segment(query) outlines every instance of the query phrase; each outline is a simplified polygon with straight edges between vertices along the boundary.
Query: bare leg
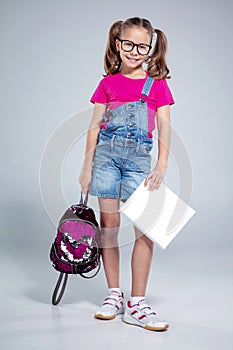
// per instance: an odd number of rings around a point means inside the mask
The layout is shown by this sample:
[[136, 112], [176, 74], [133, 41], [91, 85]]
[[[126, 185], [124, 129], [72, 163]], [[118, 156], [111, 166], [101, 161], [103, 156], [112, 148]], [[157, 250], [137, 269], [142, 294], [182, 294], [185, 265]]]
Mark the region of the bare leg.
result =
[[134, 249], [133, 249], [131, 265], [132, 269], [132, 285], [131, 296], [145, 296], [146, 288], [150, 269], [153, 253], [153, 242], [138, 229], [134, 226], [135, 232], [135, 238]]
[[120, 222], [119, 203], [119, 199], [111, 199], [99, 198], [100, 216], [100, 223], [102, 235], [102, 257], [107, 283], [109, 288], [115, 288], [119, 287], [119, 259], [118, 236]]

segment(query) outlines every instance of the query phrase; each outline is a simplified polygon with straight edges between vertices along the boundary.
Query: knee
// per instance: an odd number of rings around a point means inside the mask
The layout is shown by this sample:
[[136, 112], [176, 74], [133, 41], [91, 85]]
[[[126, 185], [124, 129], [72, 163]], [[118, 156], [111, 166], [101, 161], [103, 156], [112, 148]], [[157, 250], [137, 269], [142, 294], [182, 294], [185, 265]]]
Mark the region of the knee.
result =
[[108, 214], [102, 214], [100, 217], [100, 224], [101, 228], [110, 228], [114, 229], [114, 228], [118, 229], [120, 225], [120, 219], [119, 215], [113, 214], [114, 215]]
[[149, 249], [153, 251], [154, 245], [153, 241], [144, 234], [143, 234], [139, 237], [137, 237], [136, 242], [140, 245], [148, 247]]

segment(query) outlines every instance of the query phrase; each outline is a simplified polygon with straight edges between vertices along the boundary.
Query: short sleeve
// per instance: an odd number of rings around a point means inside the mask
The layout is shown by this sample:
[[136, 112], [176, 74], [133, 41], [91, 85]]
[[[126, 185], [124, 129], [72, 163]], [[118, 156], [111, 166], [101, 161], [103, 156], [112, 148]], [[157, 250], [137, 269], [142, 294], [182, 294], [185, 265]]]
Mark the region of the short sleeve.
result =
[[160, 81], [160, 85], [158, 91], [157, 98], [157, 102], [156, 104], [157, 108], [161, 107], [165, 105], [171, 105], [175, 103], [174, 99], [171, 92], [166, 80], [165, 79], [161, 79]]
[[108, 102], [108, 98], [105, 87], [104, 86], [104, 79], [102, 79], [99, 83], [98, 87], [97, 87], [92, 96], [90, 100], [91, 103], [96, 103], [94, 102], [105, 104]]

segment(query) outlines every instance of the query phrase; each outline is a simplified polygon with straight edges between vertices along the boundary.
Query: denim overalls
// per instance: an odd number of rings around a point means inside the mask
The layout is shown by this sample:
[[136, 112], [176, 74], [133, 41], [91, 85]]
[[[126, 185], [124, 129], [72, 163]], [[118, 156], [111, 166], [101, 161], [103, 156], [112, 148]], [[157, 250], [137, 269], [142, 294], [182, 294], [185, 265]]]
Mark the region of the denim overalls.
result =
[[99, 133], [93, 161], [92, 176], [92, 180], [90, 190], [90, 194], [96, 196], [106, 198], [119, 198], [124, 201], [131, 195], [150, 172], [151, 164], [151, 159], [150, 152], [153, 146], [153, 140], [148, 137], [148, 107], [145, 99], [149, 94], [154, 79], [148, 76], [142, 90], [140, 100], [123, 104], [112, 110], [107, 109], [103, 117], [106, 124], [106, 129], [101, 129]]

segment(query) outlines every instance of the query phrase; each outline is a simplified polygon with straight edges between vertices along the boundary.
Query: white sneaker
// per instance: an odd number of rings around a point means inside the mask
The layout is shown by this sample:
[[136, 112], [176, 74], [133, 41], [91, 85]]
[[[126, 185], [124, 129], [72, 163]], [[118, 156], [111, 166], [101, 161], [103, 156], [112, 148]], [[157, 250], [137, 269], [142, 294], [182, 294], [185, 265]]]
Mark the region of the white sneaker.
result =
[[130, 306], [130, 301], [127, 302], [127, 306], [123, 317], [123, 321], [126, 323], [133, 325], [140, 326], [148, 330], [156, 331], [160, 331], [165, 330], [169, 327], [168, 323], [166, 321], [162, 321], [157, 318], [156, 313], [152, 311], [150, 307], [145, 303], [145, 299], [142, 300], [138, 302], [140, 303]]
[[118, 314], [123, 314], [124, 312], [124, 296], [122, 292], [120, 293], [116, 291], [112, 291], [107, 298], [105, 298], [101, 307], [97, 310], [95, 314], [95, 318], [99, 319], [108, 320], [114, 319]]

